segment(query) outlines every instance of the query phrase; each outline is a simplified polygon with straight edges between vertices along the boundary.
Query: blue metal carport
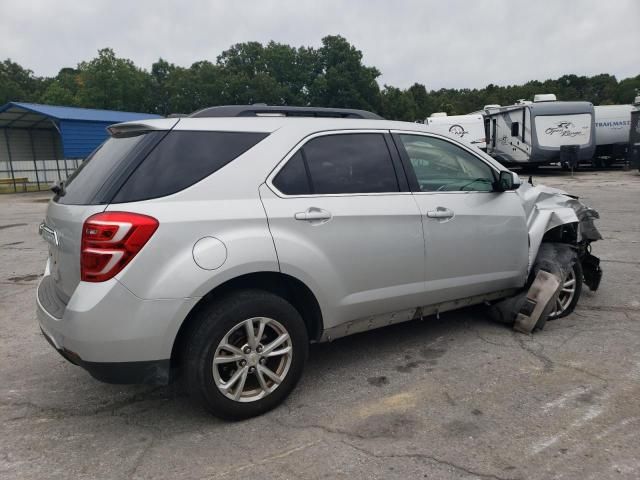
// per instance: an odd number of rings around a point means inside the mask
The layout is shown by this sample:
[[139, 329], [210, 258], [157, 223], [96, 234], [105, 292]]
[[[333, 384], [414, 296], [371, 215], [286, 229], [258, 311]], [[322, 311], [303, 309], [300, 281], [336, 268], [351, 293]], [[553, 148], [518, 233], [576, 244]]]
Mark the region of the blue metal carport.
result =
[[[0, 107], [0, 174], [0, 178], [10, 178], [14, 180], [13, 187], [17, 191], [15, 178], [27, 179], [28, 183], [37, 183], [39, 189], [41, 183], [47, 184], [67, 176], [78, 164], [78, 160], [84, 158], [106, 139], [107, 135], [106, 127], [115, 123], [161, 117], [151, 114], [46, 105], [18, 102], [10, 102]], [[51, 178], [46, 174], [57, 168], [57, 178]]]

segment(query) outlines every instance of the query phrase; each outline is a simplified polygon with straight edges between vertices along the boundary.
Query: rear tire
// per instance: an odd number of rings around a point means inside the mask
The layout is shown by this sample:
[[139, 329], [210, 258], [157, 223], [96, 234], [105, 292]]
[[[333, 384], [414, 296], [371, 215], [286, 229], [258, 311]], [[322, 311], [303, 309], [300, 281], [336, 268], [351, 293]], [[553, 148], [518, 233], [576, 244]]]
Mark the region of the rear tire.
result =
[[308, 336], [305, 324], [297, 310], [282, 297], [260, 290], [244, 290], [226, 296], [208, 304], [196, 314], [197, 327], [192, 330], [186, 346], [184, 358], [186, 386], [191, 398], [217, 417], [230, 420], [244, 419], [262, 414], [278, 406], [291, 392], [301, 377], [308, 353]]

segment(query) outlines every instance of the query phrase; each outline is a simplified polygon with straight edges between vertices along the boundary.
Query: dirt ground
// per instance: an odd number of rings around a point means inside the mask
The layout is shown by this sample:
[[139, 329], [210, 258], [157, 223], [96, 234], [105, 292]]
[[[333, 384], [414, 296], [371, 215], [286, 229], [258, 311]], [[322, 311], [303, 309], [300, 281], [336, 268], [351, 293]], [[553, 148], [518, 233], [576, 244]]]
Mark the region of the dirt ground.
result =
[[0, 195], [0, 479], [246, 478], [285, 479], [305, 478], [356, 479], [394, 478], [479, 479], [640, 479], [640, 176], [637, 171], [614, 170], [571, 174], [547, 169], [534, 176], [534, 181], [564, 188], [598, 210], [602, 218], [596, 223], [606, 240], [595, 243], [593, 252], [602, 258], [604, 277], [599, 292], [585, 292], [574, 315], [549, 323], [543, 331], [528, 337], [487, 319], [480, 307], [377, 330], [313, 347], [302, 382], [283, 406], [264, 416], [239, 423], [223, 423], [192, 406], [180, 387], [115, 386], [99, 383], [81, 369], [66, 362], [43, 340], [35, 316], [35, 289], [45, 264], [46, 246], [36, 233], [46, 207], [47, 194]]

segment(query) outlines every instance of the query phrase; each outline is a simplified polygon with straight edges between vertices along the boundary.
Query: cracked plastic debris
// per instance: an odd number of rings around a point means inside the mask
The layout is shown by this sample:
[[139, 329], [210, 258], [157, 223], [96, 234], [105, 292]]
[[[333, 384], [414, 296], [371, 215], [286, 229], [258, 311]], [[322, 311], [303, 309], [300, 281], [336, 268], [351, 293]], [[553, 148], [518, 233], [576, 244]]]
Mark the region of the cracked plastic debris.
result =
[[527, 292], [522, 306], [516, 317], [513, 328], [522, 333], [531, 333], [537, 327], [544, 323], [555, 303], [562, 284], [562, 278], [555, 274], [543, 270], [539, 270], [531, 286]]
[[[536, 322], [531, 325], [531, 331], [523, 327], [519, 328], [515, 322], [519, 313], [526, 309], [527, 298], [535, 278], [529, 278], [528, 287], [513, 296], [493, 304], [489, 310], [490, 316], [496, 321], [514, 326], [516, 330], [526, 333], [530, 332], [535, 328], [542, 328], [552, 311], [556, 296], [552, 295], [550, 300], [545, 301], [545, 308], [537, 315]], [[571, 269], [573, 264], [577, 261], [577, 251], [568, 245], [552, 243], [543, 243], [540, 247], [531, 275], [537, 275], [542, 271], [549, 274], [551, 284], [558, 281], [560, 285], [564, 284], [564, 279]], [[560, 287], [556, 285], [555, 293], [557, 294]]]

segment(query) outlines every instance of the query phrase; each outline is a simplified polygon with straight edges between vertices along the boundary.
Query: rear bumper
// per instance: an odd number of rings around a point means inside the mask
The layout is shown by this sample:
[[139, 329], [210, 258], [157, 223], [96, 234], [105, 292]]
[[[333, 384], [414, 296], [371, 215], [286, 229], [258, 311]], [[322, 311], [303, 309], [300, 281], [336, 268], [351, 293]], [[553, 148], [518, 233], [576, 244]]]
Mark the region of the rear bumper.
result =
[[58, 352], [64, 358], [71, 363], [81, 367], [87, 371], [91, 376], [100, 381], [113, 384], [136, 384], [165, 385], [169, 383], [170, 379], [170, 360], [143, 361], [135, 362], [88, 362], [83, 360], [78, 354], [63, 347], [56, 346], [53, 339], [41, 328], [44, 337]]
[[52, 278], [46, 272], [38, 287], [37, 304], [37, 315], [41, 329], [49, 342], [66, 359], [84, 368], [97, 379], [111, 383], [167, 383], [169, 379], [169, 368], [174, 339], [182, 322], [198, 299], [143, 300], [134, 295], [115, 279], [100, 283], [81, 282], [67, 304], [60, 306], [51, 292]]

